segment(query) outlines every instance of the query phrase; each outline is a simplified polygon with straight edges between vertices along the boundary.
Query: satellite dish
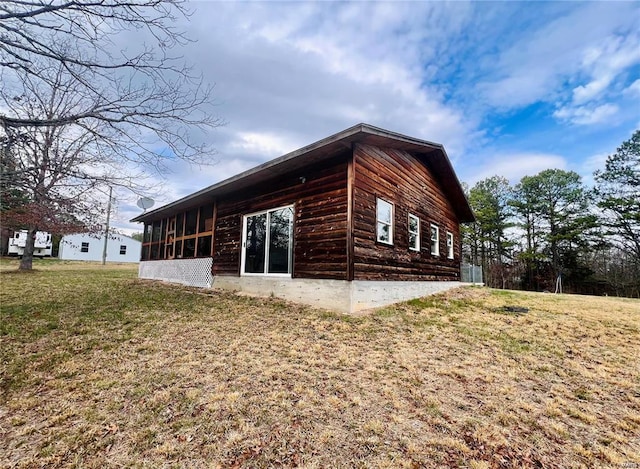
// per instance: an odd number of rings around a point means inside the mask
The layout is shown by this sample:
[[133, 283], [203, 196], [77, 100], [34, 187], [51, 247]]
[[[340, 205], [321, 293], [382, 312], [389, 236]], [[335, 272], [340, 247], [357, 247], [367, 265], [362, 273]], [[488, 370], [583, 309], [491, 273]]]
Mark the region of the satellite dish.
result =
[[137, 200], [137, 206], [141, 208], [145, 211], [153, 206], [155, 202], [153, 199], [147, 197], [143, 197]]

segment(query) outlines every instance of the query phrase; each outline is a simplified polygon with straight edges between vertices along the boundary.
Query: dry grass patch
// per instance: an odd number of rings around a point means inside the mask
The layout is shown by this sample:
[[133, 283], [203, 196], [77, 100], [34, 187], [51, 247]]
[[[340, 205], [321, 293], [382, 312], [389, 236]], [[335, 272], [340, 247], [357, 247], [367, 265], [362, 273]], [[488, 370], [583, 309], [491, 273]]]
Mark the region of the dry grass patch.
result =
[[[640, 347], [640, 303], [636, 300], [532, 294], [470, 288], [416, 300], [356, 318], [319, 311], [273, 299], [260, 299], [177, 287], [135, 280], [135, 269], [52, 267], [30, 275], [2, 275], [0, 465], [9, 467], [112, 466], [141, 467], [274, 467], [622, 467], [640, 463], [640, 373], [637, 360]], [[528, 314], [506, 314], [504, 306], [527, 306]]]

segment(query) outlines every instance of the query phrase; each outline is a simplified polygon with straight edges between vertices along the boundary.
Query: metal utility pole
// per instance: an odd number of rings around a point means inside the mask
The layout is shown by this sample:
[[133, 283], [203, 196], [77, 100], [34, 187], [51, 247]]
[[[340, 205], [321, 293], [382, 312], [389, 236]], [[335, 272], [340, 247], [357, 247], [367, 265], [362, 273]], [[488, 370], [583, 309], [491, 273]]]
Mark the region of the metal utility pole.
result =
[[102, 259], [102, 265], [106, 265], [107, 252], [108, 240], [110, 224], [110, 216], [112, 197], [112, 188], [110, 185], [109, 190], [109, 196], [107, 210], [107, 214], [105, 230], [104, 236], [105, 235], [103, 250]]

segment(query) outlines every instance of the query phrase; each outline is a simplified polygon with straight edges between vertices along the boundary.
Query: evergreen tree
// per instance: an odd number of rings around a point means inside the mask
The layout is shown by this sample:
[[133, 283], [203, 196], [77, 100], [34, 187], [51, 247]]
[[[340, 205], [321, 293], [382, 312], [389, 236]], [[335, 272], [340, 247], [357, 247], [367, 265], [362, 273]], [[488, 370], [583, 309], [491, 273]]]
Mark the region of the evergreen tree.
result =
[[[525, 176], [517, 186], [512, 204], [520, 219], [520, 224], [526, 234], [526, 247], [523, 258], [530, 274], [527, 279], [527, 287], [538, 289], [542, 287], [551, 288], [555, 279], [561, 274], [569, 276], [578, 270], [581, 254], [590, 246], [590, 230], [596, 226], [596, 217], [589, 212], [590, 202], [590, 195], [584, 186], [579, 175], [575, 172], [556, 169], [547, 169], [534, 176]], [[540, 267], [549, 267], [545, 271]], [[540, 273], [546, 278], [539, 278]]]
[[607, 234], [614, 236], [616, 241], [632, 256], [636, 263], [640, 263], [640, 130], [636, 130], [630, 139], [622, 144], [614, 154], [608, 156], [604, 171], [596, 171], [595, 176], [598, 205], [603, 211], [602, 221], [607, 230]]
[[606, 253], [615, 253], [615, 256], [609, 256], [605, 263], [607, 267], [602, 273], [602, 278], [614, 289], [615, 293], [636, 297], [640, 295], [640, 130], [636, 130], [630, 139], [622, 143], [615, 153], [608, 156], [604, 170], [595, 172], [597, 205], [601, 210], [600, 216], [605, 235], [612, 249], [602, 250]]
[[510, 202], [519, 227], [525, 232], [525, 244], [522, 248], [518, 257], [525, 267], [524, 277], [521, 279], [524, 289], [540, 290], [539, 273], [541, 264], [544, 257], [541, 251], [542, 237], [541, 221], [542, 203], [540, 199], [540, 179], [530, 176], [524, 176], [514, 189], [513, 198]]
[[494, 176], [477, 182], [469, 193], [469, 200], [477, 219], [475, 230], [480, 259], [486, 277], [485, 282], [491, 286], [504, 288], [506, 281], [506, 263], [510, 258], [509, 251], [513, 243], [508, 240], [506, 232], [513, 225], [510, 221], [511, 213], [511, 208], [508, 203], [511, 197], [512, 188], [504, 177]]

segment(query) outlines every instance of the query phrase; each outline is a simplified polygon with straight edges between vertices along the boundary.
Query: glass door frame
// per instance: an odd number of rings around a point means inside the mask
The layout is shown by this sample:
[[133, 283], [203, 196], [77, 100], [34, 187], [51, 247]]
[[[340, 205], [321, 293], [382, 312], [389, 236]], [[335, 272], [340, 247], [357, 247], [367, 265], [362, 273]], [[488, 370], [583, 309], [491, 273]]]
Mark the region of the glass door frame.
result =
[[[294, 204], [271, 208], [243, 215], [243, 219], [242, 236], [240, 245], [241, 251], [241, 257], [240, 276], [265, 276], [274, 277], [291, 278], [293, 271], [293, 251], [294, 215], [295, 213]], [[269, 265], [269, 251], [271, 224], [271, 218], [270, 213], [285, 209], [291, 209], [292, 215], [289, 236], [289, 273], [268, 273]], [[245, 272], [246, 260], [246, 251], [248, 222], [248, 218], [266, 213], [267, 218], [266, 222], [264, 272], [260, 273], [250, 272]]]

